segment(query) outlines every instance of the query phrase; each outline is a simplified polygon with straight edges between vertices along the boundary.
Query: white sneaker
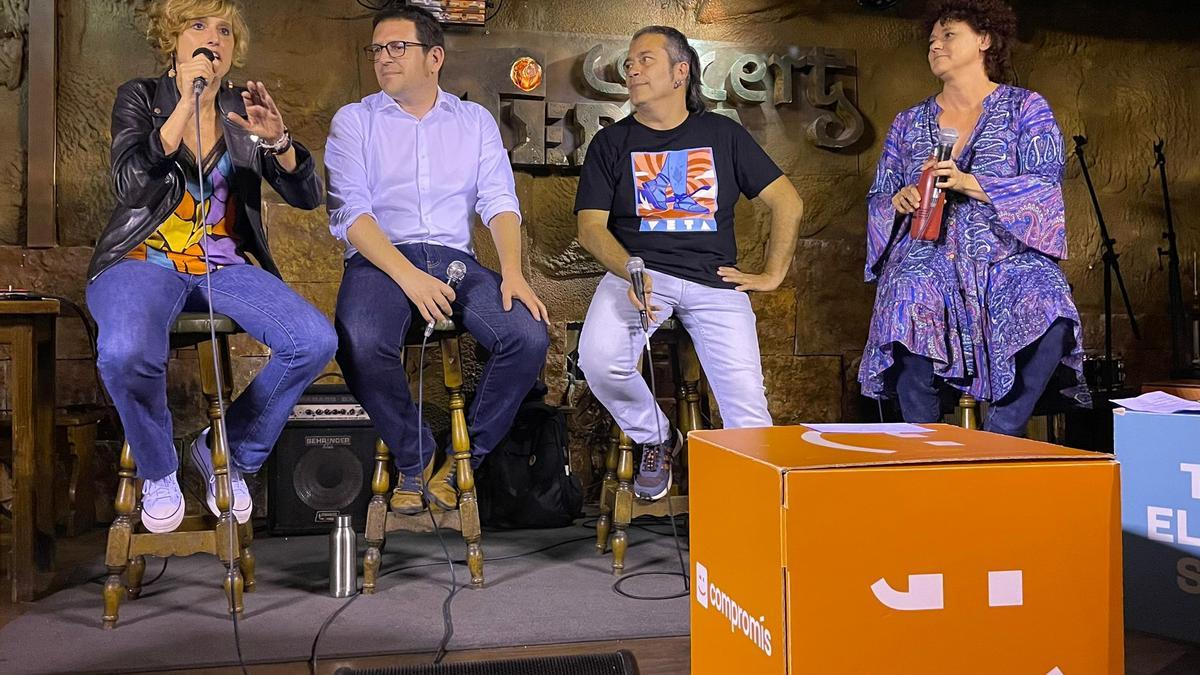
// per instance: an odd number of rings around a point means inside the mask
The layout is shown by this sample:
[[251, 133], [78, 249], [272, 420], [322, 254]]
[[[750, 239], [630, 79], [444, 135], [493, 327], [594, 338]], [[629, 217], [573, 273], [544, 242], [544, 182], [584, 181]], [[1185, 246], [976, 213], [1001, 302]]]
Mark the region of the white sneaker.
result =
[[166, 533], [174, 531], [181, 523], [185, 514], [185, 506], [183, 497], [175, 472], [158, 480], [145, 480], [142, 487], [141, 522], [151, 533]]
[[[190, 450], [192, 460], [206, 482], [206, 502], [210, 511], [216, 516], [220, 516], [216, 501], [216, 482], [210, 449], [207, 441], [210, 429], [206, 429], [200, 433], [192, 444]], [[239, 470], [229, 464], [228, 469], [231, 480], [233, 499], [232, 511], [237, 523], [243, 524], [249, 521], [253, 506], [248, 487]]]

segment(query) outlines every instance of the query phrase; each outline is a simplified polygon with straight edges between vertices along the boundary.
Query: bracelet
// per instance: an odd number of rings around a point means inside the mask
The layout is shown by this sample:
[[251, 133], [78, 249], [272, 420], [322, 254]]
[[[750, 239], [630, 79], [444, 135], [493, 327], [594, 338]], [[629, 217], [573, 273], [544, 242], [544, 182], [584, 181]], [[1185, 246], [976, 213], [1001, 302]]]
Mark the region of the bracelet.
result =
[[262, 149], [267, 154], [276, 156], [284, 153], [292, 146], [292, 141], [289, 130], [285, 127], [282, 136], [276, 142], [269, 144], [260, 139], [257, 146]]

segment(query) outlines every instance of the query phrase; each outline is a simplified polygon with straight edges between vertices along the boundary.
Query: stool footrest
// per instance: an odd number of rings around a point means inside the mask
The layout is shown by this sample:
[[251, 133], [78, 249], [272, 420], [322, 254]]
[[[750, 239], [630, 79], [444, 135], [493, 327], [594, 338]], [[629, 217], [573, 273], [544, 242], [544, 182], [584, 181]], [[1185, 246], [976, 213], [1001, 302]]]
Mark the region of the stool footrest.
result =
[[[633, 518], [644, 516], [664, 517], [685, 515], [688, 511], [688, 495], [671, 495], [652, 502], [641, 501], [635, 498], [632, 513]], [[670, 504], [668, 509], [668, 500]]]
[[130, 557], [141, 555], [150, 555], [158, 557], [177, 556], [187, 556], [197, 553], [217, 554], [216, 530], [206, 530], [205, 531], [177, 532], [158, 534], [144, 533], [134, 534], [132, 538]]

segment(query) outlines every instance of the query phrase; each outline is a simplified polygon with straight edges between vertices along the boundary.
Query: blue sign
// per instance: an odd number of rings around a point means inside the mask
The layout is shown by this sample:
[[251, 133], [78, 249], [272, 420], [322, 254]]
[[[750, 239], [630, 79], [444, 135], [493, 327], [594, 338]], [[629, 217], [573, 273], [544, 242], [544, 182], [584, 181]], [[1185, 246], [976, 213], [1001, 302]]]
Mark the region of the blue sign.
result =
[[1200, 415], [1182, 414], [1163, 414], [1117, 411], [1114, 419], [1115, 451], [1121, 466], [1126, 628], [1200, 643]]

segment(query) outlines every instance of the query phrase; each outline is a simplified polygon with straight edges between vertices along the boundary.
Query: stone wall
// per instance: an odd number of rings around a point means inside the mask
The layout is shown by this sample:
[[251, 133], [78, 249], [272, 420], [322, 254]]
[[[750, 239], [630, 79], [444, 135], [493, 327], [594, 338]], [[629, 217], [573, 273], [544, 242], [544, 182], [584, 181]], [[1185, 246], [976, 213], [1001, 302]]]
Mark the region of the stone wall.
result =
[[[802, 236], [789, 276], [781, 290], [755, 297], [772, 412], [780, 423], [857, 418], [861, 407], [854, 380], [874, 290], [862, 283], [864, 204], [883, 136], [894, 114], [937, 89], [924, 59], [925, 36], [915, 21], [917, 2], [883, 13], [862, 10], [853, 0], [666, 0], [658, 1], [507, 0], [489, 27], [494, 30], [540, 30], [625, 35], [650, 22], [675, 25], [694, 38], [772, 46], [803, 45], [853, 49], [857, 57], [857, 104], [868, 122], [867, 135], [851, 152], [835, 156], [801, 142], [772, 142], [767, 150], [785, 168], [807, 204]], [[1200, 250], [1200, 164], [1200, 44], [1195, 43], [1196, 19], [1172, 12], [1168, 2], [1104, 3], [1071, 0], [1051, 3], [1017, 2], [1024, 23], [1014, 59], [1021, 83], [1046, 95], [1066, 135], [1087, 134], [1094, 178], [1145, 338], [1134, 342], [1124, 316], [1117, 316], [1115, 345], [1126, 357], [1132, 381], [1162, 377], [1167, 368], [1166, 277], [1156, 254], [1163, 226], [1162, 203], [1150, 145], [1159, 135], [1167, 140], [1172, 196], [1183, 253]], [[17, 36], [0, 38], [0, 183], [0, 279], [82, 300], [85, 262], [113, 204], [107, 182], [108, 114], [117, 85], [128, 78], [157, 72], [144, 32], [145, 1], [139, 0], [61, 0], [58, 177], [60, 249], [22, 250], [26, 71], [9, 46], [23, 40], [25, 0], [0, 0], [0, 34]], [[269, 85], [296, 137], [308, 144], [319, 158], [330, 119], [339, 106], [376, 90], [359, 50], [371, 35], [368, 16], [354, 0], [257, 0], [245, 3], [253, 35], [248, 67], [234, 76], [261, 79]], [[571, 207], [577, 179], [569, 174], [520, 171], [516, 181], [525, 221], [528, 277], [551, 311], [554, 341], [545, 376], [557, 402], [565, 386], [563, 344], [566, 322], [582, 320], [596, 276], [551, 277], [548, 262], [572, 242], [575, 225]], [[324, 212], [297, 212], [270, 195], [266, 210], [276, 257], [288, 282], [331, 316], [340, 273], [340, 249], [327, 232]], [[1063, 263], [1085, 321], [1088, 349], [1102, 348], [1101, 289], [1097, 228], [1077, 162], [1070, 160], [1066, 183], [1071, 258]], [[96, 400], [86, 343], [72, 318], [63, 318], [62, 327], [60, 403]], [[743, 267], [756, 270], [763, 259], [769, 223], [765, 207], [744, 201], [736, 211]], [[180, 354], [171, 367], [171, 399], [183, 432], [198, 425], [192, 357]], [[239, 387], [262, 365], [267, 354], [245, 338], [237, 341]], [[495, 256], [485, 235], [479, 239], [482, 260]]]

